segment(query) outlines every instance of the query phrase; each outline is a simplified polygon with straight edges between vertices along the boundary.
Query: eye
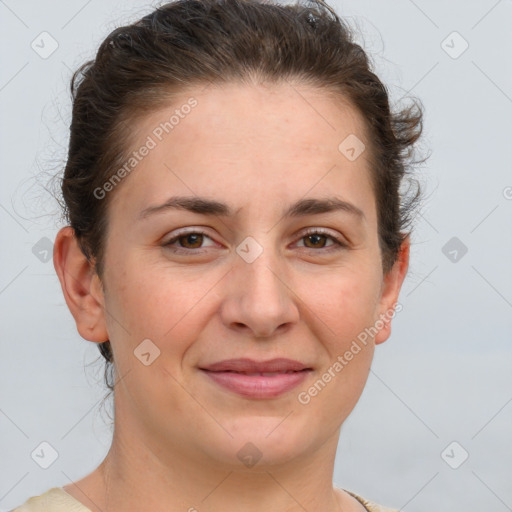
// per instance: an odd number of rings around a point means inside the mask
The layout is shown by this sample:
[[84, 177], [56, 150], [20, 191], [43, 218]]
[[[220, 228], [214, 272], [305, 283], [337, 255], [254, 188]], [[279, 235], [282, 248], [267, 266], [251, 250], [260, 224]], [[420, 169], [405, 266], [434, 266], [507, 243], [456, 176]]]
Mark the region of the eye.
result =
[[[194, 250], [202, 248], [202, 244], [205, 238], [212, 240], [205, 232], [198, 230], [193, 230], [195, 231], [181, 232], [163, 244], [164, 247], [168, 247], [174, 252], [183, 254], [192, 252], [196, 253], [201, 252]], [[175, 246], [177, 241], [179, 245]]]
[[[203, 252], [198, 250], [208, 246], [203, 246], [203, 242], [207, 239], [214, 242], [205, 232], [197, 229], [179, 233], [162, 245], [167, 248], [178, 254], [199, 254]], [[305, 240], [307, 242], [302, 246], [306, 249], [319, 250], [323, 250], [322, 252], [330, 252], [340, 250], [348, 247], [348, 244], [326, 231], [320, 228], [315, 228], [307, 231], [299, 240], [301, 241]], [[331, 240], [331, 245], [326, 245], [328, 240]], [[215, 242], [209, 245], [210, 247], [215, 246]]]
[[[299, 239], [307, 242], [303, 246], [309, 249], [323, 249], [328, 248], [323, 252], [329, 252], [338, 250], [349, 247], [348, 245], [340, 239], [331, 234], [325, 230], [318, 228], [313, 229], [309, 230]], [[326, 246], [326, 241], [330, 239], [333, 243], [329, 246]]]

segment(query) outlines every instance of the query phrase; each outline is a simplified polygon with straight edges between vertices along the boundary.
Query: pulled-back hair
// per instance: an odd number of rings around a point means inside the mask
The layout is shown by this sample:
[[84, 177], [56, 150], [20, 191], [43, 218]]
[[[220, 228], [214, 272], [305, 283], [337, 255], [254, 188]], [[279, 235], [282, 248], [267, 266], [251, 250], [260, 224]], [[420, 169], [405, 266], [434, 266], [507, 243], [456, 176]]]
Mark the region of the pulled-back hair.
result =
[[[85, 63], [74, 73], [71, 83], [73, 105], [68, 157], [62, 182], [64, 216], [74, 232], [81, 249], [101, 278], [103, 274], [104, 249], [108, 226], [107, 211], [111, 195], [99, 199], [94, 192], [105, 183], [126, 160], [134, 135], [133, 124], [152, 111], [170, 104], [174, 95], [194, 86], [211, 83], [276, 83], [287, 81], [318, 87], [352, 105], [363, 118], [368, 135], [370, 172], [376, 202], [379, 240], [384, 275], [392, 268], [412, 221], [412, 212], [420, 197], [420, 186], [415, 195], [406, 199], [400, 191], [401, 183], [412, 168], [412, 147], [422, 132], [422, 108], [417, 100], [395, 113], [390, 107], [387, 90], [372, 70], [368, 56], [355, 41], [351, 30], [326, 3], [320, 0], [305, 5], [269, 3], [263, 0], [179, 0], [163, 5], [133, 24], [114, 29], [101, 44], [94, 59]], [[105, 380], [112, 391], [113, 385], [107, 380], [107, 369], [113, 361], [110, 342], [106, 341], [98, 346], [106, 361]]]

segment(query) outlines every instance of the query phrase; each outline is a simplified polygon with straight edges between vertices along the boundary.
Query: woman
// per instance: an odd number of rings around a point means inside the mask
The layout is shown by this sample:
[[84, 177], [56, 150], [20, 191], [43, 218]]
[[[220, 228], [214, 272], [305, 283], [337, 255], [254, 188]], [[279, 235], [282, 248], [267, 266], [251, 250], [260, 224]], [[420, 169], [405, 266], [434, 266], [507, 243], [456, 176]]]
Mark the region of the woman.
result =
[[62, 227], [55, 240], [54, 263], [65, 298], [81, 336], [97, 344], [115, 378], [114, 397], [115, 416], [112, 446], [102, 464], [84, 479], [31, 498], [16, 511], [231, 511], [391, 511], [331, 483], [340, 428], [358, 401], [368, 376], [375, 346], [388, 338], [409, 259], [410, 234], [406, 229], [419, 194], [405, 202], [399, 193], [413, 145], [421, 134], [421, 107], [391, 113], [385, 87], [370, 69], [366, 55], [331, 8], [320, 2], [310, 7], [235, 0], [184, 0], [164, 5], [132, 25], [114, 30], [101, 45], [95, 60], [85, 63], [72, 77], [73, 109], [68, 159], [61, 187], [69, 226]]

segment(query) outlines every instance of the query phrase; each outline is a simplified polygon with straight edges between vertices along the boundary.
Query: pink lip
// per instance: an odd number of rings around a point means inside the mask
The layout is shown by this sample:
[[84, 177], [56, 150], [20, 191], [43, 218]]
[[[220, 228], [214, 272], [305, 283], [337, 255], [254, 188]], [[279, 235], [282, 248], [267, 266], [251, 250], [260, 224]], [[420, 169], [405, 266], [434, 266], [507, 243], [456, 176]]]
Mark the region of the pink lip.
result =
[[311, 369], [309, 366], [298, 361], [285, 358], [277, 358], [266, 361], [258, 361], [248, 358], [236, 358], [222, 361], [205, 366], [200, 369], [212, 371], [231, 371], [243, 373], [268, 372], [276, 372], [297, 371], [305, 369]]
[[[219, 385], [242, 396], [250, 398], [261, 399], [277, 397], [299, 385], [308, 375], [311, 369], [300, 362], [282, 358], [259, 362], [249, 359], [243, 358], [241, 359], [233, 359], [219, 362], [200, 369], [206, 375]], [[261, 375], [264, 373], [274, 373], [274, 375]]]

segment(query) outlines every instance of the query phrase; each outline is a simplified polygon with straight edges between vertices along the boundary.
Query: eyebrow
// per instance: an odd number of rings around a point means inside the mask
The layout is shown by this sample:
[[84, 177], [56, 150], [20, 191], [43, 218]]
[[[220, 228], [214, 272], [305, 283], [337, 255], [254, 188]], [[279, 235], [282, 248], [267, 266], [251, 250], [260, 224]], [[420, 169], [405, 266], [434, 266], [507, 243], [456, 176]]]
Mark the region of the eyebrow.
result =
[[[185, 210], [198, 214], [229, 217], [234, 215], [234, 211], [229, 205], [215, 200], [199, 197], [174, 196], [170, 198], [163, 203], [158, 205], [151, 206], [141, 211], [139, 215], [139, 220], [144, 219], [154, 214], [174, 209]], [[342, 200], [336, 197], [331, 197], [327, 198], [308, 198], [299, 200], [287, 208], [283, 213], [283, 217], [288, 218], [299, 217], [309, 215], [328, 213], [334, 211], [342, 211], [350, 214], [360, 221], [365, 220], [365, 215], [363, 211], [352, 203]]]

